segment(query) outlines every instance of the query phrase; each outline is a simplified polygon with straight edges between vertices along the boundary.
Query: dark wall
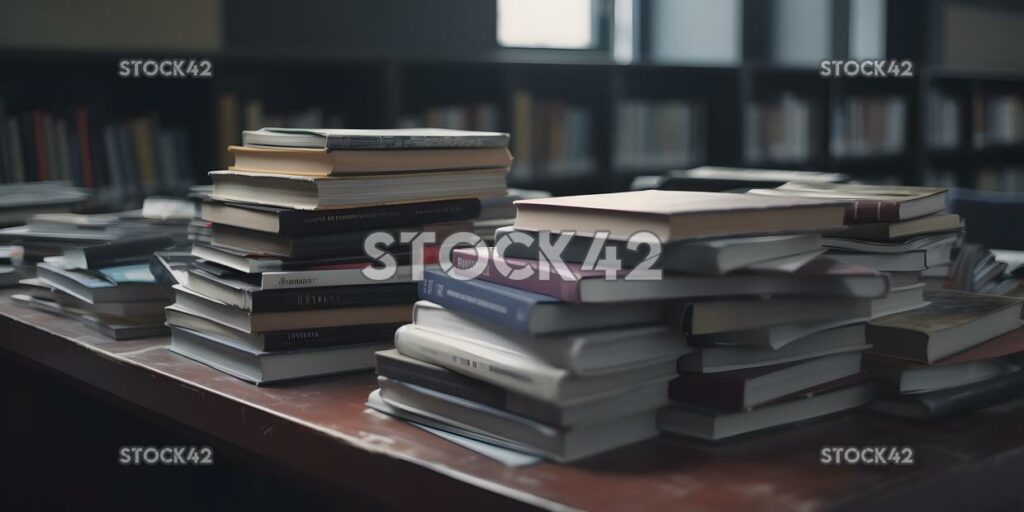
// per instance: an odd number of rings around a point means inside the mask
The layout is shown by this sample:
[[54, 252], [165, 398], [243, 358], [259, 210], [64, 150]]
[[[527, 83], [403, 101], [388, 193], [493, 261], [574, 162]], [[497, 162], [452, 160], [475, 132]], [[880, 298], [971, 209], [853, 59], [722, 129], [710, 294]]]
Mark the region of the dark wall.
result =
[[496, 2], [484, 0], [291, 0], [224, 0], [225, 46], [227, 50], [301, 50], [350, 53], [363, 52], [397, 53], [402, 55], [461, 54], [486, 53], [496, 48]]

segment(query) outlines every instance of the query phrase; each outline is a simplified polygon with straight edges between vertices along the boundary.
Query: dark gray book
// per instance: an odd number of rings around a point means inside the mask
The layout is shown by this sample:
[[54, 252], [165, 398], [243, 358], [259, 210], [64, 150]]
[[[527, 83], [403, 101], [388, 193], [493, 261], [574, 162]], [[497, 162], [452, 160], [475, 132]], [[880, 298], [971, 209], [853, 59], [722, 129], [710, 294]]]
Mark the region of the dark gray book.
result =
[[915, 419], [935, 419], [987, 407], [1014, 397], [1024, 391], [1024, 371], [1018, 370], [1015, 372], [959, 387], [924, 393], [903, 395], [898, 398], [877, 401], [871, 406], [871, 410], [884, 414]]

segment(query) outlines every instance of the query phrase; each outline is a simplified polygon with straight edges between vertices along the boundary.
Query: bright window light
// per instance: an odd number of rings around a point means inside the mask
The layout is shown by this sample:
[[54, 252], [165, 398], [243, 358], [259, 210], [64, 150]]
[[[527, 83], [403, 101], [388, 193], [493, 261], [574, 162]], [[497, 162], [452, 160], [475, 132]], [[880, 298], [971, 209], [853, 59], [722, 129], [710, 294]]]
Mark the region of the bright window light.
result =
[[594, 44], [592, 0], [498, 0], [497, 36], [499, 44], [508, 47], [520, 47], [581, 49], [592, 48]]

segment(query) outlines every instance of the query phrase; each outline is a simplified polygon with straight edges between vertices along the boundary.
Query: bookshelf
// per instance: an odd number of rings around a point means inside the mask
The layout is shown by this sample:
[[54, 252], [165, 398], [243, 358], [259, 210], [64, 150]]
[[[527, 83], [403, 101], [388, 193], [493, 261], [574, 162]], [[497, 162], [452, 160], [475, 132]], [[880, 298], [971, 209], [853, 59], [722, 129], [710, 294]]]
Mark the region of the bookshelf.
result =
[[[639, 61], [622, 65], [599, 53], [515, 49], [481, 49], [441, 55], [392, 51], [278, 50], [238, 47], [201, 55], [213, 61], [212, 79], [124, 79], [116, 76], [116, 61], [123, 57], [180, 57], [191, 52], [0, 50], [0, 72], [18, 79], [0, 82], [0, 95], [7, 118], [18, 118], [39, 109], [65, 116], [84, 105], [97, 127], [149, 118], [159, 130], [175, 130], [185, 134], [188, 150], [179, 159], [188, 163], [188, 178], [203, 183], [207, 171], [226, 165], [225, 144], [238, 141], [240, 129], [256, 124], [295, 124], [317, 120], [325, 125], [373, 128], [436, 122], [471, 128], [495, 128], [513, 133], [513, 154], [518, 158], [509, 181], [514, 186], [547, 189], [557, 194], [603, 192], [624, 189], [635, 175], [660, 173], [675, 167], [718, 165], [841, 171], [869, 181], [978, 185], [978, 170], [1024, 167], [1024, 141], [1005, 136], [1000, 144], [976, 144], [980, 110], [986, 98], [1020, 98], [1024, 74], [951, 68], [936, 65], [907, 38], [928, 39], [927, 31], [890, 32], [889, 55], [915, 58], [915, 77], [897, 79], [821, 79], [816, 68], [773, 63], [764, 46], [771, 39], [761, 21], [768, 9], [759, 2], [747, 2], [743, 14], [742, 60], [732, 65], [701, 65], [653, 62], [642, 50]], [[836, 152], [835, 135], [843, 124], [835, 119], [852, 103], [881, 98], [900, 104], [902, 142], [886, 151]], [[667, 157], [643, 155], [649, 145], [623, 159], [619, 135], [625, 121], [623, 105], [642, 105], [641, 109], [667, 108], [678, 113], [650, 123], [662, 127], [689, 115], [693, 131], [702, 126], [703, 137], [689, 137], [681, 147], [669, 140]], [[799, 135], [798, 151], [782, 151], [773, 156], [752, 139], [757, 124], [780, 104], [795, 105], [803, 118], [788, 130]], [[929, 2], [889, 3], [890, 24], [905, 18]], [[956, 125], [942, 128], [946, 143], [932, 145], [936, 121]], [[176, 192], [188, 183], [156, 187], [158, 192]], [[1000, 123], [1024, 126], [1017, 118]]]

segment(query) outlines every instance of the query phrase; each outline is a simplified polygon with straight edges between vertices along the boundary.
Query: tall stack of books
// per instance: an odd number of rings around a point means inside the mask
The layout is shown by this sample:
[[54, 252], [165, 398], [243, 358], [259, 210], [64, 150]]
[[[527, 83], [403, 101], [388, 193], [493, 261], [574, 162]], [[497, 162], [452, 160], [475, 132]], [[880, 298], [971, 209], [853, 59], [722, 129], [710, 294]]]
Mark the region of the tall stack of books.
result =
[[852, 184], [797, 183], [793, 182], [771, 189], [754, 189], [749, 193], [777, 196], [831, 199], [847, 203], [848, 208], [844, 227], [825, 234], [822, 246], [828, 249], [827, 256], [849, 264], [873, 269], [888, 274], [892, 284], [890, 298], [895, 308], [897, 301], [907, 309], [924, 306], [925, 280], [932, 277], [945, 278], [950, 272], [954, 249], [959, 243], [962, 222], [958, 215], [946, 213], [947, 190], [943, 188]]
[[[210, 172], [214, 187], [209, 200], [202, 205], [201, 218], [210, 223], [212, 241], [193, 244], [194, 261], [185, 282], [174, 286], [176, 303], [166, 311], [172, 330], [172, 350], [248, 381], [260, 384], [373, 367], [373, 352], [390, 347], [397, 327], [409, 321], [416, 292], [411, 265], [422, 257], [429, 261], [429, 250], [414, 254], [415, 242], [401, 235], [433, 234], [439, 244], [449, 232], [468, 231], [481, 206], [478, 198], [505, 194], [505, 176], [511, 163], [507, 134], [430, 129], [410, 130], [312, 130], [266, 129], [243, 133], [244, 147], [230, 147], [236, 161], [231, 170]], [[376, 243], [367, 237], [378, 232], [385, 238]]]
[[15, 301], [26, 306], [80, 320], [85, 326], [116, 340], [123, 340], [163, 335], [168, 332], [164, 322], [164, 307], [170, 303], [150, 272], [148, 262], [154, 251], [174, 246], [175, 240], [169, 237], [151, 237], [66, 250], [62, 256], [49, 256], [37, 264], [37, 277], [20, 281], [29, 288], [27, 293], [13, 295]]
[[874, 320], [867, 327], [867, 337], [872, 346], [868, 353], [866, 366], [878, 384], [881, 397], [871, 408], [880, 412], [897, 416], [921, 419], [936, 418], [980, 408], [1018, 396], [1024, 388], [1024, 332], [1021, 328], [1022, 299], [1016, 298], [974, 294], [948, 290], [928, 294], [929, 305], [923, 308]]
[[[677, 377], [679, 366], [707, 374], [747, 362], [751, 366], [766, 366], [768, 347], [689, 347], [683, 337], [681, 300], [810, 296], [835, 298], [834, 310], [855, 303], [858, 297], [884, 297], [888, 285], [883, 275], [820, 259], [819, 231], [841, 226], [844, 207], [831, 202], [734, 194], [662, 191], [631, 192], [518, 201], [515, 226], [498, 230], [495, 249], [456, 249], [451, 275], [431, 272], [421, 286], [413, 324], [401, 328], [396, 335], [396, 353], [382, 354], [377, 361], [381, 389], [370, 396], [370, 406], [418, 423], [559, 460], [577, 459], [656, 435], [659, 429], [693, 435], [708, 418], [686, 416], [698, 406], [678, 404], [657, 414], [669, 402], [668, 383]], [[862, 326], [854, 335], [825, 337], [805, 349], [780, 352], [780, 362], [865, 348]], [[861, 404], [869, 397], [864, 387], [841, 388], [846, 408]], [[553, 246], [563, 263], [552, 261], [537, 251], [540, 244]], [[648, 247], [631, 246], [628, 241], [638, 232], [647, 232]], [[841, 361], [825, 368], [840, 377], [851, 364]], [[572, 231], [565, 243], [557, 241], [562, 231]], [[599, 261], [590, 255], [595, 243]]]

